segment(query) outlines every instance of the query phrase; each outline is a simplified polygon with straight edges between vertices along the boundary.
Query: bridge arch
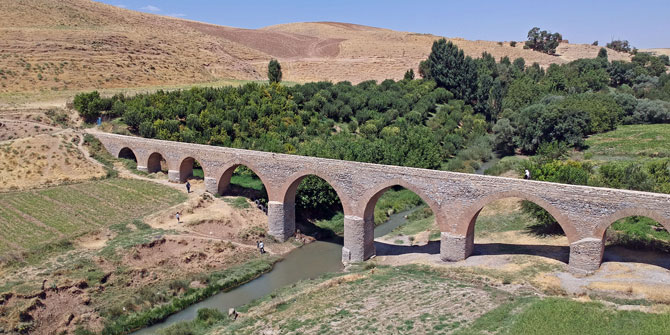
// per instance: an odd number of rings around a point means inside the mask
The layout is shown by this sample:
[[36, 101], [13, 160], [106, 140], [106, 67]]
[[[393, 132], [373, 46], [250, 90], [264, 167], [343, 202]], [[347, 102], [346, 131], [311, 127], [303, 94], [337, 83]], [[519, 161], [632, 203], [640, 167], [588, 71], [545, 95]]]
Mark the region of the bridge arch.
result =
[[205, 169], [205, 165], [201, 164], [201, 160], [196, 157], [192, 156], [187, 156], [180, 159], [178, 164], [179, 168], [179, 182], [183, 183], [187, 181], [187, 179], [193, 176], [194, 168], [197, 162], [203, 170], [203, 179], [207, 176], [207, 172]]
[[495, 201], [507, 198], [519, 198], [533, 203], [541, 207], [549, 213], [558, 223], [564, 232], [570, 243], [579, 240], [579, 235], [575, 227], [569, 219], [558, 209], [540, 197], [523, 192], [517, 191], [504, 191], [494, 193], [481, 198], [472, 205], [466, 208], [461, 218], [457, 233], [469, 236], [474, 233], [474, 227], [477, 219], [482, 209], [487, 205]]
[[165, 155], [158, 151], [154, 151], [148, 156], [146, 166], [149, 173], [159, 172], [163, 170], [162, 169], [161, 162], [165, 162], [166, 167], [168, 171], [170, 170], [169, 161], [167, 160]]
[[655, 211], [641, 208], [626, 208], [618, 211], [600, 221], [596, 227], [594, 234], [594, 238], [604, 239], [607, 229], [615, 222], [621, 219], [633, 216], [641, 216], [650, 218], [661, 224], [670, 233], [670, 218], [666, 217]]
[[342, 205], [345, 215], [348, 215], [351, 211], [351, 200], [341, 190], [339, 184], [335, 182], [331, 176], [311, 169], [304, 169], [292, 174], [283, 185], [278, 193], [273, 198], [272, 194], [270, 200], [275, 200], [285, 203], [295, 203], [295, 199], [299, 185], [303, 179], [311, 175], [315, 176], [327, 182], [335, 191]]
[[395, 186], [400, 186], [411, 191], [421, 198], [430, 208], [435, 215], [438, 226], [444, 225], [442, 218], [442, 213], [438, 204], [433, 200], [422, 190], [418, 187], [401, 179], [394, 179], [383, 182], [385, 183], [376, 185], [365, 193], [362, 198], [362, 204], [357, 207], [363, 210], [363, 218], [374, 220], [374, 209], [379, 199], [386, 191]]
[[117, 158], [131, 159], [137, 162], [138, 161], [137, 156], [133, 150], [129, 147], [123, 147], [118, 153]]
[[356, 261], [362, 261], [372, 256], [374, 252], [374, 246], [370, 245], [366, 247], [361, 244], [349, 245], [352, 241], [361, 241], [366, 240], [365, 232], [361, 230], [351, 229], [353, 227], [362, 229], [362, 225], [357, 224], [363, 219], [352, 215], [351, 208], [351, 201], [347, 196], [347, 194], [342, 192], [341, 187], [330, 175], [310, 169], [302, 169], [290, 175], [276, 193], [270, 195], [270, 201], [268, 207], [268, 216], [270, 228], [270, 234], [285, 239], [295, 234], [295, 203], [297, 191], [299, 186], [304, 179], [309, 176], [315, 176], [325, 181], [335, 192], [341, 204], [344, 216], [344, 241], [343, 254], [342, 258], [343, 262]]
[[216, 192], [221, 195], [222, 195], [229, 189], [231, 180], [233, 175], [235, 171], [238, 167], [243, 166], [250, 170], [260, 179], [269, 194], [273, 188], [272, 185], [268, 184], [268, 181], [260, 171], [254, 164], [244, 160], [235, 159], [230, 162], [227, 162], [222, 169], [223, 171], [220, 176], [215, 176], [216, 180]]

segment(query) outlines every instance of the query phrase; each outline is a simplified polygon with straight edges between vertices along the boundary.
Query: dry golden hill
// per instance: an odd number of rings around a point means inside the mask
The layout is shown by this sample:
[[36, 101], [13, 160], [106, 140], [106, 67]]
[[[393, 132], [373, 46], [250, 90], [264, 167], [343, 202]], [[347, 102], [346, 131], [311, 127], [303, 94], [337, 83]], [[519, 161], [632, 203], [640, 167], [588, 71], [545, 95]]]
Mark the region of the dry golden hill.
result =
[[[282, 62], [285, 80], [300, 82], [320, 80], [361, 82], [369, 79], [382, 80], [388, 78], [399, 79], [409, 67], [416, 70], [419, 61], [427, 56], [433, 41], [440, 37], [433, 35], [411, 33], [351, 24], [329, 22], [295, 23], [272, 26], [256, 30], [221, 26], [127, 10], [87, 0], [0, 0], [0, 92], [16, 92], [53, 91], [185, 84], [226, 79], [256, 80], [265, 79], [267, 62], [276, 57]], [[558, 49], [559, 57], [522, 49], [522, 42], [512, 48], [508, 42], [470, 41], [458, 38], [450, 38], [469, 55], [477, 57], [486, 51], [497, 57], [525, 57], [527, 64], [537, 62], [544, 66], [554, 63], [562, 63], [582, 57], [595, 57], [600, 47], [563, 43]], [[629, 55], [609, 51], [610, 59], [628, 59]]]

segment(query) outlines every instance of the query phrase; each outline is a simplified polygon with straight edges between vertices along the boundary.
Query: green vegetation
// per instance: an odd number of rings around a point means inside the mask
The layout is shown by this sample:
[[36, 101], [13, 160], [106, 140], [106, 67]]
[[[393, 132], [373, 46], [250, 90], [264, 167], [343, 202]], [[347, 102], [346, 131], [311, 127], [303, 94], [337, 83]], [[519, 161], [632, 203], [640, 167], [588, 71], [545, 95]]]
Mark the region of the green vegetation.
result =
[[596, 302], [585, 303], [563, 298], [543, 298], [526, 298], [516, 299], [511, 302], [504, 304], [485, 314], [467, 328], [456, 332], [455, 334], [462, 335], [491, 333], [504, 334], [607, 334], [665, 334], [670, 326], [670, 314], [661, 314], [645, 313], [637, 311], [617, 311]]
[[[390, 215], [408, 210], [424, 204], [420, 197], [411, 191], [400, 187], [396, 187], [388, 190], [379, 198], [375, 206], [375, 226], [379, 225], [387, 221]], [[338, 235], [343, 235], [344, 231], [344, 214], [339, 211], [326, 218], [315, 219], [314, 224], [319, 227], [330, 231]]]
[[236, 197], [231, 199], [226, 197], [225, 201], [235, 208], [242, 209], [250, 208], [250, 205], [246, 198], [239, 196], [241, 197]]
[[126, 179], [108, 179], [36, 190], [4, 193], [0, 194], [0, 228], [0, 239], [12, 242], [16, 246], [10, 247], [3, 243], [0, 247], [3, 257], [16, 257], [10, 254], [10, 250], [22, 250], [20, 258], [32, 255], [43, 257], [51, 248], [62, 249], [63, 241], [70, 241], [77, 236], [117, 224], [129, 223], [160, 208], [172, 205], [184, 200], [185, 196], [179, 192], [153, 183]]
[[208, 329], [215, 324], [219, 324], [226, 320], [226, 316], [217, 309], [204, 308], [198, 310], [196, 318], [194, 320], [187, 322], [180, 322], [157, 332], [161, 335], [185, 335], [189, 334], [193, 335], [198, 334], [203, 334]]
[[667, 125], [661, 124], [653, 125], [625, 125], [619, 126], [616, 130], [591, 136], [585, 141], [588, 148], [586, 152], [598, 157], [600, 159], [614, 159], [628, 157], [632, 158], [639, 157], [670, 157], [670, 132]]
[[628, 40], [612, 40], [612, 41], [606, 44], [607, 48], [617, 51], [622, 52], [631, 52], [632, 50]]
[[[543, 298], [532, 295], [512, 294], [486, 285], [490, 276], [479, 272], [468, 273], [461, 270], [438, 270], [423, 266], [412, 265], [399, 267], [377, 266], [351, 269], [348, 273], [329, 274], [280, 289], [239, 309], [245, 315], [235, 322], [214, 311], [202, 309], [195, 320], [176, 324], [162, 331], [162, 334], [259, 334], [270, 327], [282, 334], [331, 333], [362, 334], [393, 333], [419, 333], [467, 335], [482, 334], [665, 334], [670, 324], [670, 314], [618, 310], [614, 307], [597, 302], [580, 302], [566, 298]], [[383, 307], [387, 317], [379, 317], [379, 309], [369, 309], [370, 298]], [[353, 273], [362, 277], [356, 280], [345, 280]]]
[[[206, 279], [208, 285], [204, 288], [188, 288], [185, 293], [153, 308], [142, 311], [134, 314], [124, 315], [111, 319], [102, 332], [103, 335], [109, 335], [126, 334], [134, 330], [154, 324], [163, 320], [173, 313], [177, 312], [218, 292], [235, 287], [254, 279], [262, 274], [271, 270], [273, 265], [278, 259], [272, 256], [268, 256], [250, 261], [242, 265], [209, 274]], [[203, 315], [199, 314], [202, 323], [204, 318], [212, 322], [218, 319], [216, 315], [212, 315], [208, 312], [203, 312]]]
[[282, 75], [281, 66], [279, 62], [275, 59], [271, 59], [268, 65], [268, 79], [270, 83], [278, 83], [282, 81]]
[[552, 55], [555, 54], [556, 49], [562, 40], [562, 35], [559, 33], [550, 33], [545, 30], [540, 31], [541, 28], [535, 27], [528, 31], [527, 41], [525, 43], [524, 48], [530, 49]]

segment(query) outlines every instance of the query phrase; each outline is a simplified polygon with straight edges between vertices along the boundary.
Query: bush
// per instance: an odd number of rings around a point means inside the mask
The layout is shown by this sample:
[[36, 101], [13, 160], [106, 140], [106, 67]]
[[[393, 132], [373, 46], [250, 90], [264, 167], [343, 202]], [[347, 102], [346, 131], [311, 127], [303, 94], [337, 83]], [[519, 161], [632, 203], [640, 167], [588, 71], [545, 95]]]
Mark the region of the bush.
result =
[[219, 321], [224, 319], [224, 314], [217, 309], [209, 308], [202, 308], [197, 311], [196, 321], [206, 326], [210, 326]]
[[626, 123], [634, 124], [645, 123], [670, 123], [670, 103], [659, 100], [649, 100], [645, 99], [643, 100], [639, 100], [636, 105], [633, 113], [630, 117], [626, 118]]
[[516, 41], [511, 41], [510, 44], [511, 47], [516, 47], [517, 43]]

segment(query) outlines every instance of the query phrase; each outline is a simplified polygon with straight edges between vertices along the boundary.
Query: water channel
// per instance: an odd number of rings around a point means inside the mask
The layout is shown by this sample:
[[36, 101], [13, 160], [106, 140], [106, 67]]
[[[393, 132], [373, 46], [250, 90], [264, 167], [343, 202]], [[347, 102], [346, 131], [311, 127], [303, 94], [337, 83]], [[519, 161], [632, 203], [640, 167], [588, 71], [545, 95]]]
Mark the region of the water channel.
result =
[[[341, 261], [342, 245], [334, 241], [323, 240], [310, 243], [287, 254], [283, 260], [277, 263], [271, 271], [250, 282], [226, 292], [219, 293], [189, 307], [182, 311], [172, 315], [162, 322], [135, 332], [134, 335], [143, 335], [154, 334], [159, 330], [181, 321], [188, 321], [195, 318], [199, 308], [216, 308], [227, 314], [228, 309], [241, 306], [249, 303], [270, 293], [275, 290], [299, 281], [317, 277], [324, 273], [341, 271], [343, 267]], [[406, 222], [406, 216], [415, 209], [391, 215], [387, 222], [375, 228], [375, 238], [382, 237]]]

